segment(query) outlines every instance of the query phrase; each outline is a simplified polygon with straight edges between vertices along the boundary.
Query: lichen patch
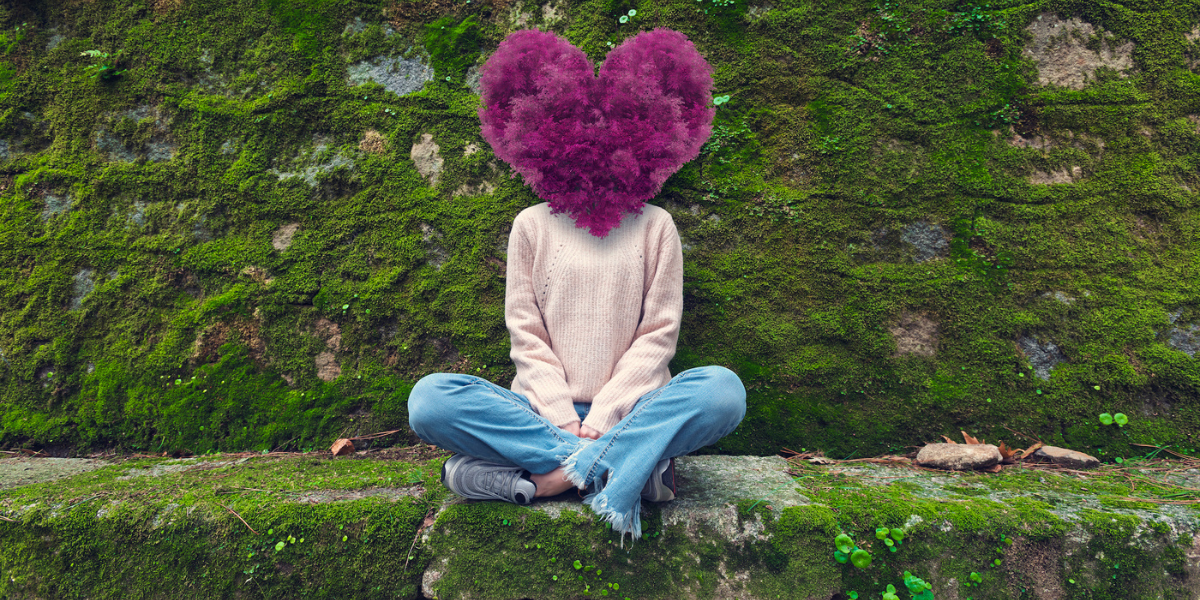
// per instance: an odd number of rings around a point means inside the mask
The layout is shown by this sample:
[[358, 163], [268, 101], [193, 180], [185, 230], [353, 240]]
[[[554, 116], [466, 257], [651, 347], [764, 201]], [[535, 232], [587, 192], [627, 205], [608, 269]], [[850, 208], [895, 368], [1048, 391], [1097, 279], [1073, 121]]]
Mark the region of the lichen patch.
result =
[[1034, 38], [1024, 52], [1037, 63], [1039, 85], [1053, 85], [1082, 90], [1093, 77], [1098, 69], [1105, 68], [1114, 70], [1124, 78], [1134, 67], [1133, 57], [1134, 44], [1128, 41], [1118, 44], [1114, 35], [1077, 18], [1063, 19], [1052, 13], [1042, 13], [1025, 30]]
[[444, 161], [439, 153], [440, 147], [433, 140], [432, 133], [423, 133], [419, 141], [413, 144], [410, 156], [418, 173], [427, 180], [430, 187], [436, 187]]
[[359, 143], [359, 149], [364, 152], [372, 154], [383, 154], [386, 150], [386, 138], [379, 132], [372, 129], [365, 132]]
[[358, 86], [370, 82], [378, 83], [388, 91], [400, 96], [410, 94], [423, 88], [426, 82], [434, 80], [434, 70], [432, 66], [418, 60], [413, 60], [396, 57], [392, 58], [381, 56], [368, 61], [364, 61], [350, 65], [347, 69], [349, 86]]
[[289, 223], [279, 227], [272, 235], [272, 247], [277, 251], [281, 252], [288, 249], [291, 245], [295, 234], [300, 227], [299, 223]]
[[918, 356], [931, 357], [935, 355], [938, 341], [938, 324], [926, 315], [906, 311], [901, 314], [895, 325], [889, 327], [897, 348], [895, 356], [914, 355]]
[[341, 374], [341, 369], [333, 352], [325, 351], [318, 354], [314, 361], [318, 378], [326, 382], [336, 380]]
[[342, 336], [339, 325], [325, 318], [320, 318], [315, 325], [315, 330], [316, 336], [324, 341], [328, 349], [336, 352], [340, 350]]
[[1052, 171], [1035, 171], [1028, 176], [1027, 181], [1034, 185], [1041, 185], [1064, 184], [1074, 183], [1083, 177], [1083, 168], [1078, 166], [1072, 167], [1064, 167], [1060, 169]]

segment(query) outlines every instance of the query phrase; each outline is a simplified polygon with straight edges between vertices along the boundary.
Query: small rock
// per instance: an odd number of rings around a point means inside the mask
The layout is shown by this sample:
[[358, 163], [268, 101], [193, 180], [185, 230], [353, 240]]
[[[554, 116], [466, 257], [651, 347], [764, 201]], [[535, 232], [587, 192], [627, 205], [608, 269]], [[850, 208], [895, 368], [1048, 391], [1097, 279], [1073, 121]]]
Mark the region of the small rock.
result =
[[973, 470], [986, 469], [997, 465], [1002, 458], [998, 448], [990, 444], [965, 444], [931, 443], [923, 447], [919, 452], [916, 458], [916, 463], [923, 466], [949, 470]]
[[350, 439], [341, 438], [335, 441], [335, 442], [331, 448], [331, 451], [334, 456], [339, 456], [346, 455], [356, 452], [353, 443]]
[[1052, 446], [1044, 446], [1032, 454], [1036, 458], [1049, 461], [1054, 464], [1073, 469], [1090, 469], [1099, 466], [1100, 462], [1097, 458], [1081, 452]]

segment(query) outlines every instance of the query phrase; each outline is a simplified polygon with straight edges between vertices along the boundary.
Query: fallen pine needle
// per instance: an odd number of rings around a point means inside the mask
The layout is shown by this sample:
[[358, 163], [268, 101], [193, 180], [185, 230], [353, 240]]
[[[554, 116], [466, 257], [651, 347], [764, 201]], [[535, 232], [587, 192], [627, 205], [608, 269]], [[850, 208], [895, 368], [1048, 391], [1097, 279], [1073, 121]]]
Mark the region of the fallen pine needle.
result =
[[222, 504], [219, 504], [224, 508], [236, 517], [252, 531], [255, 535], [259, 535], [258, 532], [253, 529], [237, 512], [230, 508]]

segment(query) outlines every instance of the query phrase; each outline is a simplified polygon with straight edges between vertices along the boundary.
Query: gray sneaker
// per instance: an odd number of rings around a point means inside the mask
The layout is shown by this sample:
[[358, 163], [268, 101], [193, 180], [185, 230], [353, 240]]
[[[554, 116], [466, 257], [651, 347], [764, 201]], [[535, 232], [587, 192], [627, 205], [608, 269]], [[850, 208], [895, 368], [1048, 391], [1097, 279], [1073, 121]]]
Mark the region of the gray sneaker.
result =
[[499, 464], [460, 454], [453, 456], [445, 462], [442, 468], [442, 483], [453, 492], [465, 498], [479, 500], [500, 500], [523, 505], [531, 503], [537, 488], [533, 482], [521, 476], [526, 472], [522, 467]]
[[656, 465], [650, 478], [645, 485], [641, 493], [642, 499], [652, 502], [664, 502], [674, 500], [677, 489], [675, 481], [675, 463], [674, 458], [660, 460]]

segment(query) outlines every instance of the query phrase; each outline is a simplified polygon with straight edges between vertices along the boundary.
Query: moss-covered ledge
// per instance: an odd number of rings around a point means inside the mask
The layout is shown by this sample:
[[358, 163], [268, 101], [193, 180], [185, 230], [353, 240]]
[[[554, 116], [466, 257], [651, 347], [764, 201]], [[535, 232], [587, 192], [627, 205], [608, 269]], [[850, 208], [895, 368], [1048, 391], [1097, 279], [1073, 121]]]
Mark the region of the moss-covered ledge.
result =
[[[1191, 504], [1171, 504], [1195, 499], [1200, 477], [1196, 469], [1110, 470], [1083, 475], [1015, 467], [997, 475], [945, 474], [859, 463], [819, 466], [790, 464], [777, 457], [691, 457], [680, 460], [681, 499], [646, 509], [643, 540], [625, 544], [581, 505], [566, 499], [523, 507], [499, 503], [462, 502], [436, 482], [441, 457], [407, 450], [349, 460], [316, 455], [217, 455], [185, 460], [145, 459], [122, 461], [55, 481], [0, 489], [0, 598], [330, 597], [379, 598], [736, 598], [878, 598], [890, 583], [907, 599], [904, 571], [930, 584], [935, 599], [1194, 598], [1200, 589], [1200, 512]], [[836, 562], [834, 538], [844, 532], [873, 557], [866, 568]], [[895, 551], [875, 535], [882, 526]]]

